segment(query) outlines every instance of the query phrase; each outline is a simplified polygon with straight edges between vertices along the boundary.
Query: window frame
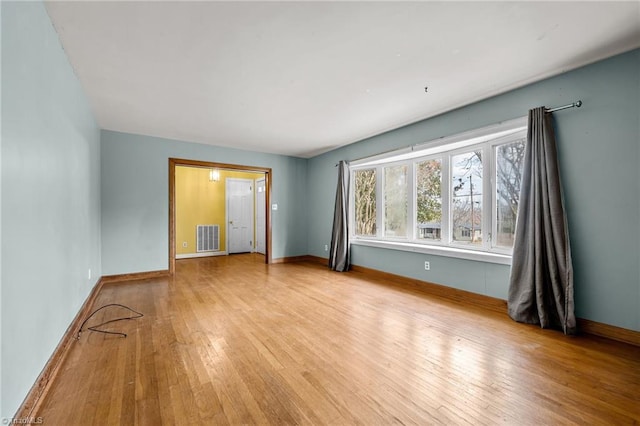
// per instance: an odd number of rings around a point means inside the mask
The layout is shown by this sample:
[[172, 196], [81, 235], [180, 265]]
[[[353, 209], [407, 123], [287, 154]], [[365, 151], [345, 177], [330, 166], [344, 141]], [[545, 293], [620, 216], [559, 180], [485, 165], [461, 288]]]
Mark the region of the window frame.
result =
[[[448, 220], [445, 216], [445, 212], [441, 210], [440, 233], [440, 240], [433, 240], [429, 242], [425, 239], [419, 239], [417, 236], [417, 190], [418, 186], [417, 181], [417, 164], [428, 161], [435, 160], [440, 160], [441, 178], [441, 204], [445, 206], [445, 188], [448, 183], [446, 183], [446, 172], [449, 166], [448, 161], [442, 153], [436, 153], [425, 156], [422, 156], [411, 159], [411, 166], [413, 189], [412, 195], [413, 201], [413, 209], [411, 212], [410, 224], [413, 231], [413, 240], [417, 240], [421, 244], [427, 243], [435, 245], [444, 245], [444, 241], [448, 239], [449, 233], [447, 223], [448, 225]], [[445, 160], [447, 164], [445, 167]]]
[[[349, 239], [353, 240], [354, 237], [363, 238], [379, 238], [379, 234], [381, 214], [378, 204], [378, 202], [380, 195], [380, 185], [377, 184], [380, 170], [375, 167], [361, 167], [363, 168], [351, 169], [349, 171], [349, 181], [354, 184], [349, 185], [349, 210], [348, 214], [349, 228]], [[362, 171], [365, 170], [375, 170], [376, 182], [375, 190], [376, 204], [376, 221], [375, 225], [376, 231], [375, 235], [359, 235], [355, 233], [357, 228], [355, 224], [356, 215], [355, 204], [355, 184], [356, 180], [354, 175], [356, 171]]]
[[[497, 234], [497, 152], [499, 146], [526, 138], [527, 124], [526, 116], [516, 119], [435, 140], [411, 147], [354, 161], [350, 165], [351, 182], [354, 182], [354, 173], [359, 170], [376, 169], [376, 236], [363, 236], [355, 234], [355, 201], [354, 184], [350, 189], [350, 207], [349, 212], [350, 240], [351, 244], [410, 251], [504, 264], [510, 264], [512, 248], [497, 246], [494, 238]], [[452, 174], [452, 158], [456, 155], [482, 149], [482, 243], [477, 246], [472, 246], [467, 243], [453, 241]], [[442, 207], [441, 218], [440, 241], [418, 237], [417, 204], [417, 163], [436, 159], [441, 161], [441, 201]], [[407, 204], [407, 237], [385, 237], [384, 168], [402, 165], [407, 165], [407, 189], [409, 197]]]

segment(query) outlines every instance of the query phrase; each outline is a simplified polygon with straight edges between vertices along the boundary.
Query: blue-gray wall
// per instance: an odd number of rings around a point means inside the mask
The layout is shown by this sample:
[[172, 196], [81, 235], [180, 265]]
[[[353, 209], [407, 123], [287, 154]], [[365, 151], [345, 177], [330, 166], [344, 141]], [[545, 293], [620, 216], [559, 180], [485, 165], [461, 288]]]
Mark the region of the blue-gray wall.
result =
[[[565, 110], [554, 114], [571, 240], [575, 273], [576, 312], [579, 317], [640, 331], [640, 90], [640, 50], [635, 50], [468, 106], [460, 109], [335, 150], [308, 161], [308, 192], [315, 195], [309, 198], [309, 254], [326, 257], [324, 247], [330, 240], [336, 177], [335, 163], [342, 159], [351, 160], [457, 133], [525, 115], [530, 108], [542, 105], [551, 107], [563, 105], [581, 99], [584, 103], [583, 108]], [[361, 246], [352, 246], [352, 260], [354, 264], [506, 299], [508, 286], [509, 267], [493, 264]], [[431, 271], [425, 271], [422, 264], [428, 257], [431, 261]]]
[[102, 130], [101, 141], [102, 183], [102, 263], [104, 275], [160, 270], [168, 269], [168, 158], [187, 159], [272, 168], [272, 204], [278, 204], [278, 210], [272, 212], [272, 258], [305, 255], [307, 251], [306, 230], [307, 217], [306, 172], [307, 160], [279, 155], [257, 153], [193, 143]]
[[[2, 232], [1, 369], [2, 403], [0, 417], [13, 416], [101, 274], [100, 253], [100, 190], [99, 131], [81, 87], [69, 63], [42, 3], [24, 2], [1, 2], [2, 64], [1, 228]], [[89, 268], [93, 278], [88, 279]]]

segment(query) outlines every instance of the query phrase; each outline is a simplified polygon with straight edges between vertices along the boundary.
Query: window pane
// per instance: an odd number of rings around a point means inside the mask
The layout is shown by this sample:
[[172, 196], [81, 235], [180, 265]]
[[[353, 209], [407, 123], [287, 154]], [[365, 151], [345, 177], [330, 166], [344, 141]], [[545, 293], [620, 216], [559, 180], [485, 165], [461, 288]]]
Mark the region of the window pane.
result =
[[452, 241], [474, 245], [481, 245], [483, 236], [482, 227], [482, 190], [483, 186], [482, 177], [482, 151], [480, 150], [453, 156], [451, 161], [452, 173]]
[[355, 171], [354, 175], [355, 209], [355, 221], [356, 227], [355, 231], [356, 235], [367, 236], [376, 236], [376, 170], [373, 169]]
[[384, 204], [385, 222], [384, 235], [388, 237], [407, 237], [408, 201], [408, 181], [407, 177], [408, 169], [408, 165], [399, 165], [401, 166], [384, 167], [384, 186], [383, 190]]
[[417, 208], [416, 212], [417, 234], [417, 239], [440, 240], [441, 236], [442, 203], [441, 192], [441, 159], [429, 160], [416, 164], [416, 204]]
[[513, 247], [513, 243], [519, 200], [521, 180], [525, 147], [525, 140], [521, 139], [512, 143], [501, 145], [496, 148], [496, 188], [497, 219], [496, 227], [497, 233], [494, 245], [504, 247]]

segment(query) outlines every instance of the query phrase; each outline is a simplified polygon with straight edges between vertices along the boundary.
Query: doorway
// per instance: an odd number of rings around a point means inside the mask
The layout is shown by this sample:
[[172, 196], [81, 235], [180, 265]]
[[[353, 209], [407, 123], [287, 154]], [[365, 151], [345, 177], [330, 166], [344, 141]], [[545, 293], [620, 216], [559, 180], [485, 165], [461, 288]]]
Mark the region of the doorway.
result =
[[[238, 194], [240, 207], [233, 208], [232, 215], [234, 219], [229, 218], [227, 206], [226, 223], [230, 220], [239, 225], [235, 231], [230, 225], [227, 239], [231, 233], [238, 237], [238, 241], [243, 242], [244, 246], [235, 244], [232, 249], [228, 243], [226, 247], [228, 252], [245, 252], [258, 251], [264, 255], [265, 263], [271, 263], [271, 223], [270, 210], [267, 208], [270, 202], [271, 188], [271, 169], [267, 168], [192, 160], [169, 158], [169, 271], [171, 275], [175, 272], [176, 248], [176, 168], [180, 166], [195, 168], [206, 169], [211, 172], [212, 180], [214, 175], [219, 175], [220, 171], [239, 172], [251, 173], [260, 177], [256, 179], [235, 179], [236, 181], [246, 180], [245, 188], [250, 185], [250, 194], [245, 194], [242, 202], [243, 194]], [[263, 181], [261, 202], [260, 206], [254, 206], [254, 200], [258, 202], [256, 196], [256, 183], [259, 179]], [[264, 218], [262, 225], [257, 222], [253, 224], [254, 210], [258, 215], [262, 210]], [[243, 184], [234, 184], [233, 190], [242, 192]], [[263, 241], [263, 248], [258, 249], [258, 241]], [[250, 225], [246, 225], [246, 217], [250, 217]], [[234, 173], [241, 176], [244, 173]]]

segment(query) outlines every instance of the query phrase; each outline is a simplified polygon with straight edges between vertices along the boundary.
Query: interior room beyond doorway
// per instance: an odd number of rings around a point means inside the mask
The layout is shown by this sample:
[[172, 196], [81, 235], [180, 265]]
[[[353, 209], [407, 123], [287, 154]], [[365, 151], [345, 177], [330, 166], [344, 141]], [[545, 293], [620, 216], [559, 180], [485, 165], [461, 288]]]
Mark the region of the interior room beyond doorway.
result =
[[180, 259], [226, 255], [234, 253], [259, 253], [266, 256], [266, 221], [265, 214], [266, 172], [233, 170], [222, 168], [185, 165], [175, 165], [175, 258]]

